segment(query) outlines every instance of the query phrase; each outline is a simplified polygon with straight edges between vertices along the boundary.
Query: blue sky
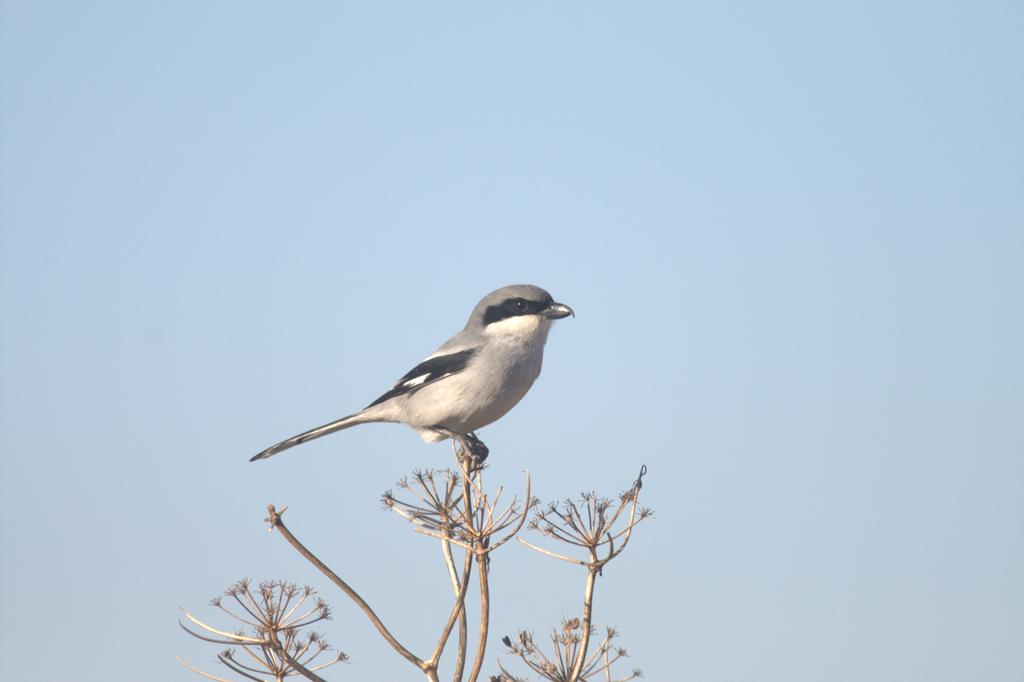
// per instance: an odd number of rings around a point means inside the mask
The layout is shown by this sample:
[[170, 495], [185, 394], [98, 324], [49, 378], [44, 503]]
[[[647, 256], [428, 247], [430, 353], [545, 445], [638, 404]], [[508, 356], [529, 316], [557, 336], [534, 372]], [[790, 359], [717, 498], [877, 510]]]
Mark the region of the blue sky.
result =
[[[206, 601], [239, 577], [285, 578], [319, 587], [337, 614], [325, 633], [353, 659], [330, 679], [417, 679], [352, 607], [262, 523], [266, 503], [289, 506], [290, 526], [356, 585], [414, 649], [431, 644], [449, 595], [435, 547], [377, 508], [379, 494], [412, 468], [448, 466], [449, 452], [398, 426], [363, 426], [255, 465], [247, 457], [281, 438], [360, 408], [458, 328], [481, 295], [507, 282], [539, 283], [578, 312], [552, 331], [543, 377], [513, 413], [481, 434], [492, 449], [490, 480], [514, 486], [527, 467], [542, 499], [624, 489], [646, 463], [645, 500], [658, 512], [598, 584], [596, 621], [618, 626], [633, 660], [653, 681], [1007, 681], [1024, 679], [1024, 191], [1024, 98], [1020, 85], [1024, 15], [1018, 3], [559, 3], [555, 4], [3, 2], [0, 29], [0, 504], [2, 511], [0, 678], [14, 680], [190, 680], [174, 655], [205, 665], [214, 655], [176, 629], [179, 605], [204, 613]], [[494, 558], [494, 631], [543, 630], [579, 609], [582, 575], [511, 545]]]

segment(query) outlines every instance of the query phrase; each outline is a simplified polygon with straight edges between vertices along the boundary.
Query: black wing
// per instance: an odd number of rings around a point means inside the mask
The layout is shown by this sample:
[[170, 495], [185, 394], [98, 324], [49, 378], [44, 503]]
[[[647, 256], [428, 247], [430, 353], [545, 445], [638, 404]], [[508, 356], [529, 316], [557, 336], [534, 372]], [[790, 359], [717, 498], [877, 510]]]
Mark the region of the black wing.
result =
[[445, 355], [432, 357], [424, 361], [400, 378], [390, 390], [371, 403], [368, 408], [400, 395], [411, 394], [425, 386], [464, 370], [470, 360], [476, 352], [473, 348]]

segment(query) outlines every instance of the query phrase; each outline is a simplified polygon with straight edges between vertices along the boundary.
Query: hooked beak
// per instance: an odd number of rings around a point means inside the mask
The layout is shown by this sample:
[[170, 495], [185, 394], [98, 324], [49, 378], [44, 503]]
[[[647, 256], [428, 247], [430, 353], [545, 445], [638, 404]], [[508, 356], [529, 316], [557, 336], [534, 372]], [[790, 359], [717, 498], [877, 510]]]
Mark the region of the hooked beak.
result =
[[567, 317], [571, 315], [574, 317], [574, 312], [571, 307], [561, 303], [554, 302], [539, 313], [547, 319], [559, 319]]

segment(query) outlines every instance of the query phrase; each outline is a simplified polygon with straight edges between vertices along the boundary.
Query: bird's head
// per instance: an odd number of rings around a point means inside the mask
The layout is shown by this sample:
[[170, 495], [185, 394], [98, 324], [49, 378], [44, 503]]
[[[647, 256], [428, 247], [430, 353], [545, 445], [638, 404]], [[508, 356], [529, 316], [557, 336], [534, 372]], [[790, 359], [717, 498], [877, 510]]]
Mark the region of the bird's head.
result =
[[467, 328], [480, 329], [484, 334], [506, 337], [518, 337], [524, 340], [529, 340], [538, 336], [545, 337], [552, 321], [572, 315], [574, 311], [567, 305], [554, 301], [553, 297], [544, 289], [530, 285], [509, 285], [491, 292], [480, 301], [474, 309], [467, 324]]

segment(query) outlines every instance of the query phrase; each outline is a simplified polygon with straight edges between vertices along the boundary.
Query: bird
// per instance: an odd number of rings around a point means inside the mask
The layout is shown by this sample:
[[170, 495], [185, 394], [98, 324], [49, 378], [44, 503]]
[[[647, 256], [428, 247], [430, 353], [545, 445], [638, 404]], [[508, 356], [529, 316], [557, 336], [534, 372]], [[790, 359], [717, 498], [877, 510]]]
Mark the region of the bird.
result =
[[410, 426], [428, 443], [450, 439], [463, 443], [478, 461], [487, 457], [488, 449], [474, 432], [502, 417], [525, 396], [541, 372], [544, 347], [553, 321], [575, 315], [572, 307], [555, 301], [546, 290], [532, 285], [520, 284], [502, 287], [484, 296], [473, 308], [465, 327], [395, 382], [393, 386], [362, 410], [286, 439], [256, 454], [249, 461], [263, 460], [295, 446], [357, 425], [375, 422], [397, 422]]

